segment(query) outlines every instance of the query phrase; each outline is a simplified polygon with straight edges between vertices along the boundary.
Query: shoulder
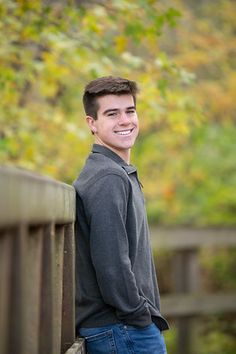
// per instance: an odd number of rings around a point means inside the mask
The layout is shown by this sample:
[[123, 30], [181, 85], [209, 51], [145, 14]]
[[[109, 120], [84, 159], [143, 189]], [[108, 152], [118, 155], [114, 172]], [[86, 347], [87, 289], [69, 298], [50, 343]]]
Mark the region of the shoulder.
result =
[[87, 160], [85, 165], [76, 181], [74, 182], [74, 186], [77, 191], [81, 194], [87, 193], [93, 189], [97, 189], [99, 187], [105, 188], [107, 190], [111, 188], [116, 189], [122, 185], [124, 185], [126, 189], [129, 187], [129, 179], [126, 171], [121, 166], [111, 159], [101, 154], [90, 154]]

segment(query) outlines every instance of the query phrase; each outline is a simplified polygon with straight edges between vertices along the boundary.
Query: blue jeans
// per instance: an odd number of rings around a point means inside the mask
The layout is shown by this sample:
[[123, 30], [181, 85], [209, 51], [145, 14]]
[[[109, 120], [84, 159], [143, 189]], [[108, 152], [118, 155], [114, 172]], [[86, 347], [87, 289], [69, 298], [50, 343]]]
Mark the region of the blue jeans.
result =
[[120, 324], [111, 325], [95, 328], [80, 328], [80, 335], [85, 338], [86, 343], [86, 347], [88, 354], [167, 354], [164, 338], [157, 326], [154, 323], [143, 328]]

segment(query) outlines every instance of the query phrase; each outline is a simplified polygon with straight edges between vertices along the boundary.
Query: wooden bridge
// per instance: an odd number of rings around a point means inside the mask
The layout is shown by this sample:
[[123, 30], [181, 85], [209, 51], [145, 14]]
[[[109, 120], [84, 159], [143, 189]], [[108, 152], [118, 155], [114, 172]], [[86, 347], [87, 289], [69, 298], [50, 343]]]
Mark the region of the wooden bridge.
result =
[[[74, 321], [74, 293], [75, 289], [74, 268], [74, 231], [75, 209], [75, 195], [73, 187], [60, 182], [19, 169], [13, 168], [0, 167], [0, 349], [0, 354], [65, 354], [80, 354], [85, 353], [84, 342], [75, 338]], [[197, 315], [212, 313], [236, 311], [236, 294], [202, 294], [199, 287], [200, 273], [198, 263], [198, 252], [199, 248], [209, 245], [236, 247], [236, 230], [151, 229], [153, 247], [173, 249], [175, 253], [173, 270], [176, 281], [174, 294], [162, 296], [162, 313], [168, 317], [178, 318], [178, 352], [182, 354], [191, 354], [189, 342], [192, 318]]]

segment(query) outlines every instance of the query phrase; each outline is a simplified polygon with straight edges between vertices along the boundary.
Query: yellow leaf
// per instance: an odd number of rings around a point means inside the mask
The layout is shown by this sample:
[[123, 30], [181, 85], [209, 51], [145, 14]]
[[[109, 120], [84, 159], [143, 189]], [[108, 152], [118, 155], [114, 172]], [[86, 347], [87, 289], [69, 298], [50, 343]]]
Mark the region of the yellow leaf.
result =
[[119, 52], [117, 53], [121, 53], [125, 51], [127, 47], [127, 38], [124, 36], [117, 36], [115, 40], [116, 50]]

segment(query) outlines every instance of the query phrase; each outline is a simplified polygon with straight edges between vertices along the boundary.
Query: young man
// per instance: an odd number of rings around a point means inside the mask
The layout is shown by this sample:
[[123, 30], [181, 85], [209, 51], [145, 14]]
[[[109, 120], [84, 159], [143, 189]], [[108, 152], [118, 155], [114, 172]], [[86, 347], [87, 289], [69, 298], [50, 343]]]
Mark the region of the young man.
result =
[[136, 109], [136, 95], [138, 90], [135, 82], [120, 78], [108, 77], [102, 77], [91, 82], [86, 86], [83, 99], [87, 122], [95, 141], [92, 150], [80, 175], [74, 184], [76, 190], [77, 206], [76, 263], [76, 333], [85, 338], [88, 354], [165, 354], [166, 350], [164, 341], [161, 331], [169, 328], [167, 323], [160, 313], [159, 294], [149, 241], [149, 233], [143, 195], [137, 173], [136, 168], [130, 165], [130, 151], [135, 142], [139, 129], [139, 124]]

